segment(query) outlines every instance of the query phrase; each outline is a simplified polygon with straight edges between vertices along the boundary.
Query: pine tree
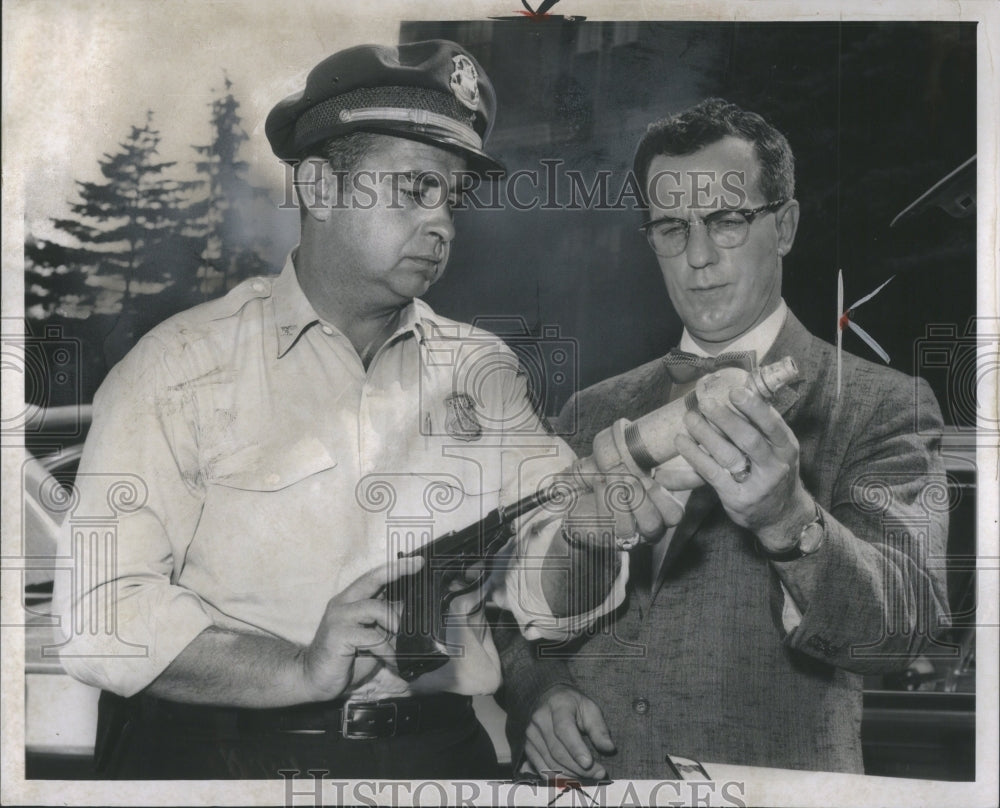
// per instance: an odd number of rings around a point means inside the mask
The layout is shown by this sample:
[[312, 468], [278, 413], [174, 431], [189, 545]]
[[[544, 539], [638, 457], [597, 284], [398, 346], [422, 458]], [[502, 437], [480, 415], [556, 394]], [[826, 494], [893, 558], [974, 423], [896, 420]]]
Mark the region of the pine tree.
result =
[[24, 282], [26, 315], [29, 319], [44, 320], [54, 314], [63, 314], [63, 305], [76, 310], [91, 308], [95, 301], [96, 288], [87, 285], [87, 272], [80, 262], [86, 259], [76, 250], [52, 241], [43, 241], [28, 233], [25, 242], [25, 273]]
[[165, 174], [176, 162], [158, 161], [159, 132], [152, 127], [152, 111], [148, 111], [143, 126], [134, 126], [115, 154], [104, 154], [98, 165], [106, 183], [76, 181], [80, 200], [69, 206], [75, 218], [53, 219], [54, 227], [76, 240], [80, 246], [69, 248], [78, 264], [86, 266], [99, 275], [121, 276], [124, 285], [121, 309], [129, 311], [137, 283], [151, 283], [153, 293], [194, 271], [185, 266], [196, 251], [190, 242], [191, 234], [185, 229], [189, 218], [186, 198], [194, 183], [175, 180]]
[[203, 158], [195, 163], [196, 169], [208, 178], [202, 182], [207, 186], [208, 196], [203, 209], [205, 247], [201, 274], [200, 291], [205, 297], [223, 294], [246, 277], [267, 273], [268, 265], [259, 252], [261, 245], [255, 243], [249, 206], [257, 199], [266, 197], [266, 190], [249, 184], [245, 175], [250, 165], [239, 157], [242, 146], [249, 138], [242, 126], [238, 103], [232, 92], [232, 82], [225, 76], [224, 95], [211, 103], [213, 138], [210, 144], [192, 146]]

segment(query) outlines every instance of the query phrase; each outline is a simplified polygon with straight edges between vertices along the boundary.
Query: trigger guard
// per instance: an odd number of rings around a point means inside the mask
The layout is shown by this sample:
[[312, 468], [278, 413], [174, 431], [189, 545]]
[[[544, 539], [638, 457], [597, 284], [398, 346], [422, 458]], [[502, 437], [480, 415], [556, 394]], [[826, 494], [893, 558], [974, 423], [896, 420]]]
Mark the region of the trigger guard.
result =
[[443, 615], [449, 612], [451, 603], [457, 598], [471, 592], [478, 587], [482, 585], [489, 570], [483, 570], [474, 580], [465, 586], [458, 589], [450, 591], [444, 594], [441, 599], [441, 609]]

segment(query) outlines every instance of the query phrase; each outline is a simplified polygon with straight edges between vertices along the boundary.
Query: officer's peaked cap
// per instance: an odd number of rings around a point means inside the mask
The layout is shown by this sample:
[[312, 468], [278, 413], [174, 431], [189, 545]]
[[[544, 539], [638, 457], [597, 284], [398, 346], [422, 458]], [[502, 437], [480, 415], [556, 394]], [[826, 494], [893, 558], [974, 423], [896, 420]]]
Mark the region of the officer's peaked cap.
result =
[[503, 171], [503, 166], [482, 150], [497, 112], [493, 85], [474, 57], [458, 44], [444, 40], [430, 40], [397, 46], [361, 45], [337, 52], [318, 64], [308, 75], [304, 89], [278, 103], [267, 116], [265, 131], [275, 155], [291, 163], [316, 152], [318, 146], [326, 140], [359, 131], [378, 133], [418, 140], [463, 154], [474, 172]]

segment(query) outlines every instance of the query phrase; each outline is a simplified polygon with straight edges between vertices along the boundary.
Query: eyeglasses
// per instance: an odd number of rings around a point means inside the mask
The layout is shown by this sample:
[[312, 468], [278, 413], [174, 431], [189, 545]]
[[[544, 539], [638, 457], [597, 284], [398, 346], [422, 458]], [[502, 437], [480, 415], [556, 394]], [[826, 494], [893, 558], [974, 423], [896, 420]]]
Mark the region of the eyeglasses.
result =
[[[729, 249], [741, 246], [747, 241], [750, 227], [755, 218], [764, 213], [775, 211], [788, 201], [782, 199], [751, 209], [731, 209], [719, 210], [695, 221], [704, 225], [710, 238], [717, 247]], [[692, 224], [689, 220], [672, 217], [663, 217], [648, 221], [641, 226], [639, 230], [644, 231], [650, 246], [657, 255], [664, 257], [674, 257], [682, 253], [686, 249]]]

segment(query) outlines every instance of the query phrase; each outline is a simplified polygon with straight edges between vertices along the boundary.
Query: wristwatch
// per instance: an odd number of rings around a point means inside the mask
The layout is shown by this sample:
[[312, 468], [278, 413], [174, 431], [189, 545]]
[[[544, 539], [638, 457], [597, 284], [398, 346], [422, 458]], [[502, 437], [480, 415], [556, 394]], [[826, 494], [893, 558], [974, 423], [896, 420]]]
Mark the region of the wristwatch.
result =
[[825, 523], [822, 512], [818, 504], [814, 502], [816, 517], [802, 528], [796, 541], [791, 547], [778, 551], [771, 551], [766, 548], [758, 541], [758, 547], [761, 553], [770, 561], [783, 562], [793, 561], [815, 553], [821, 548], [825, 535]]

